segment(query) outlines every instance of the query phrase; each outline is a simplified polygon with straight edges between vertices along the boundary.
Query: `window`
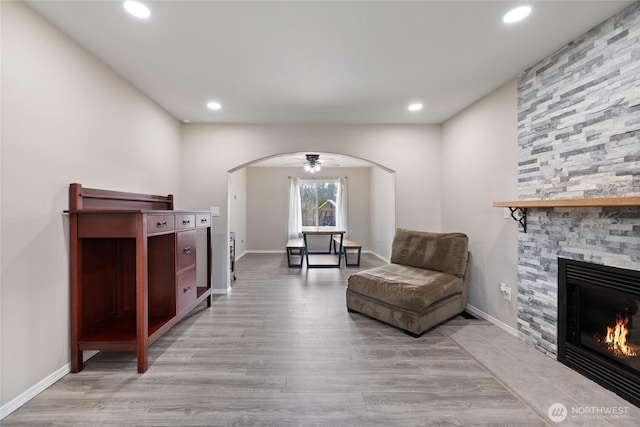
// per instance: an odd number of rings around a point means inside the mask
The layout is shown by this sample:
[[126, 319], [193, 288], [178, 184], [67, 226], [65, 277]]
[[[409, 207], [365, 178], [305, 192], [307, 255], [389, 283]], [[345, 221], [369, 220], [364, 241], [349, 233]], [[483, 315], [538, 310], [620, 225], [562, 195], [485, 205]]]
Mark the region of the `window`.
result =
[[336, 226], [337, 201], [339, 185], [338, 180], [327, 180], [323, 181], [315, 180], [301, 180], [299, 185], [302, 217], [302, 226]]

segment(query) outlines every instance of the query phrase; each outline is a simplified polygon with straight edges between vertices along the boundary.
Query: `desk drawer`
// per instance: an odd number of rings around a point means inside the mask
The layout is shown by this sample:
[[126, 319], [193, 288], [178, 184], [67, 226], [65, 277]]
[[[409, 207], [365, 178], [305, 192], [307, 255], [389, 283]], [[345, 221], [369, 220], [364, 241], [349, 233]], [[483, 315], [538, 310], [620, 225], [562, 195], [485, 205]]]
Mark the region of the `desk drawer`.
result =
[[196, 226], [199, 227], [207, 227], [211, 225], [211, 216], [208, 212], [207, 214], [197, 214], [196, 217]]
[[196, 276], [196, 268], [194, 267], [185, 271], [178, 275], [177, 281], [176, 298], [176, 312], [179, 313], [196, 300], [197, 289]]
[[175, 219], [174, 215], [159, 215], [153, 214], [147, 216], [147, 234], [152, 234], [159, 233], [170, 232], [175, 230]]
[[193, 214], [180, 214], [176, 215], [176, 230], [187, 229], [189, 229], [194, 228], [196, 224], [195, 219], [195, 215]]
[[189, 231], [182, 231], [177, 233], [176, 245], [176, 266], [178, 272], [196, 263], [196, 230], [191, 230]]

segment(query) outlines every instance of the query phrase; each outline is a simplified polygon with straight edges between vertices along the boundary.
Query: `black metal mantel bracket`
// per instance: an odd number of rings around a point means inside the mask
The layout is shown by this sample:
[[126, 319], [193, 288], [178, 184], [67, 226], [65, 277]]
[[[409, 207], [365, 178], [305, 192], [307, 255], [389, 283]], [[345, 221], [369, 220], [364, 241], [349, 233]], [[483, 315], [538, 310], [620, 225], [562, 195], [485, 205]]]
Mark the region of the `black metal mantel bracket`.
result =
[[526, 208], [518, 207], [509, 207], [511, 217], [521, 225], [523, 229], [523, 232], [526, 233], [527, 231], [527, 210]]

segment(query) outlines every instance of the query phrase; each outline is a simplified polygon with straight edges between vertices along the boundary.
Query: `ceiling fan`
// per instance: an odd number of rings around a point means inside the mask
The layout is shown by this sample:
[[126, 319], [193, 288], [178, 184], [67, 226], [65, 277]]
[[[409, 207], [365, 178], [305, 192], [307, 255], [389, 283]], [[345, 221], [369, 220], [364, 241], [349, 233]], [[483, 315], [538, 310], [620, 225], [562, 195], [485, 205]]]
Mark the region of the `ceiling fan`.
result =
[[306, 163], [304, 167], [305, 171], [313, 173], [321, 170], [321, 163], [319, 159], [319, 154], [306, 154]]
[[301, 165], [304, 167], [305, 171], [313, 173], [320, 171], [322, 167], [340, 167], [340, 164], [324, 160], [327, 159], [332, 160], [332, 158], [330, 157], [323, 156], [323, 160], [320, 160], [320, 154], [305, 154], [305, 158], [299, 157], [294, 158], [300, 162], [292, 163], [289, 165]]

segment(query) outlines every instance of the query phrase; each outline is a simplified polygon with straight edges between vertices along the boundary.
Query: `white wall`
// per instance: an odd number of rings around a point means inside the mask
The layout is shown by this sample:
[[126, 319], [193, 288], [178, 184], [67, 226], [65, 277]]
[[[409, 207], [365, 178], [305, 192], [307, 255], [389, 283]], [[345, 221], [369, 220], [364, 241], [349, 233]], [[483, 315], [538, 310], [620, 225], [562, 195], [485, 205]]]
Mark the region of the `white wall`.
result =
[[69, 335], [68, 220], [62, 211], [68, 207], [68, 185], [76, 181], [87, 187], [162, 194], [177, 193], [179, 180], [180, 124], [101, 63], [44, 21], [21, 2], [2, 2], [1, 37], [2, 41], [1, 182], [1, 329], [0, 402], [3, 406], [51, 374], [69, 364]]
[[[512, 81], [477, 102], [443, 124], [442, 129], [443, 163], [442, 210], [442, 231], [463, 231], [469, 236], [472, 263], [469, 304], [495, 318], [515, 330], [517, 323], [517, 223], [511, 219], [504, 219], [502, 209], [492, 207], [492, 201], [517, 200], [517, 170], [518, 160], [517, 125], [517, 91], [516, 82]], [[499, 282], [504, 282], [512, 286], [512, 302], [505, 301], [498, 290]]]
[[[183, 189], [180, 193], [188, 209], [212, 206], [221, 206], [222, 217], [214, 218], [214, 266], [228, 266], [227, 247], [227, 171], [256, 160], [274, 155], [304, 151], [318, 151], [348, 155], [365, 159], [384, 166], [396, 172], [396, 225], [400, 227], [431, 230], [439, 230], [441, 220], [440, 213], [441, 171], [440, 126], [431, 125], [233, 125], [190, 124], [182, 126], [182, 177]], [[227, 269], [221, 267], [214, 271], [214, 290], [222, 292], [227, 290]]]
[[[284, 252], [287, 239], [287, 233], [290, 176], [303, 179], [312, 177], [309, 173], [305, 173], [302, 168], [249, 167], [247, 182], [248, 193], [247, 210], [247, 250], [252, 251], [277, 251]], [[337, 168], [323, 167], [321, 171], [313, 175], [314, 179], [348, 177], [349, 195], [349, 235], [351, 239], [357, 241], [363, 245], [363, 250], [370, 250], [369, 238], [370, 220], [370, 207], [369, 196], [370, 192], [369, 173], [369, 168]]]
[[[396, 212], [395, 205], [395, 174], [391, 173], [380, 168], [371, 168], [370, 188], [371, 198], [370, 209], [371, 220], [369, 233], [370, 237], [371, 250], [378, 256], [388, 261], [391, 255], [391, 248], [396, 226], [389, 227], [390, 224], [396, 224], [395, 217]], [[431, 231], [439, 231], [437, 230], [428, 230]]]
[[247, 251], [284, 251], [288, 233], [287, 229], [289, 198], [289, 176], [294, 172], [290, 168], [278, 167], [248, 167], [247, 172]]
[[235, 232], [236, 244], [236, 259], [242, 256], [247, 250], [247, 168], [242, 168], [229, 174], [229, 230]]

